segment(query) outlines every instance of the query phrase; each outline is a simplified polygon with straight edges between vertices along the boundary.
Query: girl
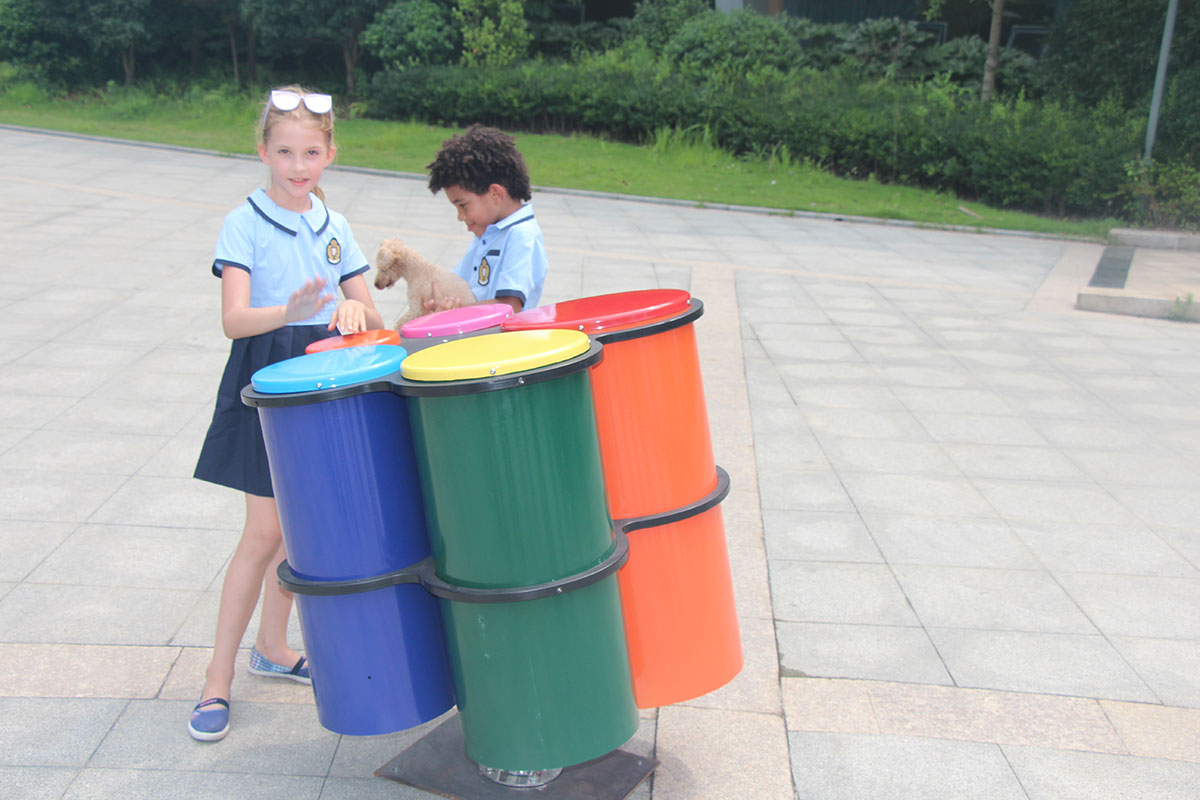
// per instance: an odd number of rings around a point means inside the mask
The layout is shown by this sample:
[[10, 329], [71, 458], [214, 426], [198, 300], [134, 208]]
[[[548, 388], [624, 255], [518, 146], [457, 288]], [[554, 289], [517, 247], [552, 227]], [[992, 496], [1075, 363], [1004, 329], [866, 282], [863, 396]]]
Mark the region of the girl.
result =
[[[217, 741], [229, 732], [229, 698], [237, 649], [262, 591], [259, 632], [250, 655], [250, 673], [311, 683], [305, 659], [288, 646], [286, 632], [293, 597], [267, 577], [284, 557], [282, 538], [257, 411], [240, 403], [240, 392], [259, 368], [303, 353], [307, 344], [331, 335], [384, 327], [362, 276], [370, 267], [342, 215], [327, 208], [317, 182], [335, 156], [331, 96], [292, 86], [271, 91], [260, 121], [257, 151], [269, 168], [269, 182], [226, 216], [217, 244], [212, 270], [222, 281], [222, 320], [224, 332], [233, 342], [218, 392], [215, 412], [196, 467], [195, 477], [245, 492], [246, 517], [242, 536], [228, 567], [221, 594], [214, 648], [200, 700], [189, 719], [188, 733], [199, 741]], [[335, 308], [326, 287], [340, 286], [345, 300]]]

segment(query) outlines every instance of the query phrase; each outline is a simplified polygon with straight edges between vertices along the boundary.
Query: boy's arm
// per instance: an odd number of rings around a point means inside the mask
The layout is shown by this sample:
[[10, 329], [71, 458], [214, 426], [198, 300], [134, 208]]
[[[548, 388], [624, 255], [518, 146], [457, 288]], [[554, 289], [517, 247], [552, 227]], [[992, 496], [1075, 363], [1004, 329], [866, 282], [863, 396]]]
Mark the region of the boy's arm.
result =
[[504, 247], [503, 260], [499, 267], [497, 276], [498, 284], [494, 301], [510, 305], [517, 311], [537, 305], [547, 269], [547, 261], [544, 244], [537, 228], [521, 230], [522, 226], [518, 226], [509, 235]]
[[514, 313], [519, 313], [523, 308], [523, 304], [520, 298], [513, 296], [499, 296], [486, 302], [505, 304], [511, 307]]

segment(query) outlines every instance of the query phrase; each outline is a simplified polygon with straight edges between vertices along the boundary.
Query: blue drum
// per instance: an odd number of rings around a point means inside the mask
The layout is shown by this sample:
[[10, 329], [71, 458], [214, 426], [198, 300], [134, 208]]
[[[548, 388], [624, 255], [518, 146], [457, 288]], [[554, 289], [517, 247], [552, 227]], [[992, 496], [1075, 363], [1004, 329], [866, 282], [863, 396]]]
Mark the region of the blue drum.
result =
[[374, 735], [404, 730], [439, 716], [455, 704], [438, 603], [418, 582], [371, 584], [370, 578], [414, 566], [431, 556], [405, 401], [384, 377], [398, 371], [407, 351], [392, 344], [316, 352], [273, 364], [256, 372], [242, 394], [243, 402], [259, 409], [288, 560], [279, 573], [293, 578], [283, 584], [294, 590], [321, 724], [336, 734]]

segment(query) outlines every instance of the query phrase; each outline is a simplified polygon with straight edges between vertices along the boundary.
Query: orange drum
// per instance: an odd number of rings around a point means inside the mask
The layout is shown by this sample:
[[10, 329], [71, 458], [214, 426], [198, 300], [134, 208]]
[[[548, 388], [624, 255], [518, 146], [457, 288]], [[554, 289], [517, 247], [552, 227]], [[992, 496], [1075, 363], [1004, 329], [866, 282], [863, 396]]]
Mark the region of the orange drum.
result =
[[372, 329], [356, 333], [331, 337], [319, 340], [308, 345], [305, 350], [306, 354], [321, 352], [342, 348], [375, 345], [400, 345], [400, 335], [398, 331], [387, 329]]
[[728, 476], [715, 465], [693, 323], [703, 312], [703, 304], [682, 290], [646, 290], [584, 298], [540, 307], [513, 316], [502, 324], [502, 331], [561, 328], [583, 331], [604, 345], [602, 362], [590, 368], [594, 410], [610, 515], [627, 531], [631, 555], [619, 578], [637, 706], [647, 708], [684, 701], [717, 689], [733, 678], [742, 666], [742, 652], [722, 517], [717, 505], [728, 492]]
[[579, 329], [604, 345], [604, 360], [592, 369], [593, 398], [608, 500], [613, 518], [625, 518], [665, 512], [693, 503], [716, 487], [716, 474], [693, 323], [703, 312], [703, 304], [682, 290], [644, 290], [579, 299], [524, 311], [503, 322], [502, 331], [554, 328]]
[[663, 706], [696, 698], [725, 684], [740, 672], [743, 660], [720, 502], [728, 491], [728, 476], [719, 468], [718, 488], [696, 505], [661, 516], [616, 522], [626, 530], [630, 545], [629, 559], [618, 575], [636, 704], [641, 708]]

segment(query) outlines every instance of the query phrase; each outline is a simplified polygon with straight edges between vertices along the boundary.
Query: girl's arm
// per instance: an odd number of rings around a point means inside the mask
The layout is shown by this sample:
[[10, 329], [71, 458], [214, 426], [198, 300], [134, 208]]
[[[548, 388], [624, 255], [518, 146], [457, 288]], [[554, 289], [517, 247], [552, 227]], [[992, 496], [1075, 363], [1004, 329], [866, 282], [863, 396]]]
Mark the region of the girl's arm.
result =
[[338, 306], [329, 325], [330, 330], [336, 329], [343, 333], [354, 333], [369, 329], [384, 328], [382, 317], [375, 307], [363, 275], [359, 274], [342, 282], [341, 286], [345, 301]]
[[222, 271], [222, 322], [225, 335], [231, 339], [245, 338], [278, 329], [289, 323], [311, 317], [333, 299], [332, 295], [323, 292], [326, 281], [322, 278], [310, 280], [292, 294], [286, 305], [250, 308], [250, 274], [244, 270], [226, 266]]

